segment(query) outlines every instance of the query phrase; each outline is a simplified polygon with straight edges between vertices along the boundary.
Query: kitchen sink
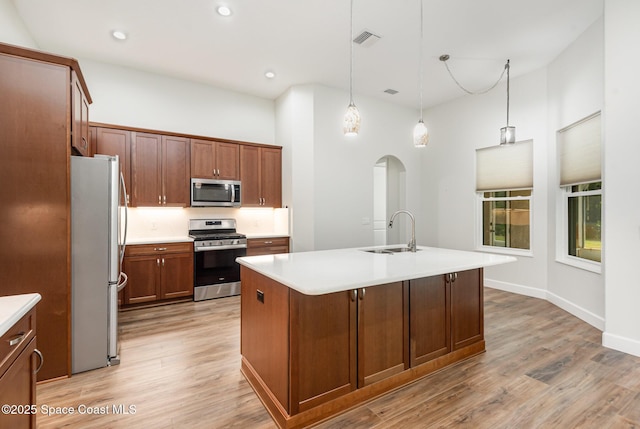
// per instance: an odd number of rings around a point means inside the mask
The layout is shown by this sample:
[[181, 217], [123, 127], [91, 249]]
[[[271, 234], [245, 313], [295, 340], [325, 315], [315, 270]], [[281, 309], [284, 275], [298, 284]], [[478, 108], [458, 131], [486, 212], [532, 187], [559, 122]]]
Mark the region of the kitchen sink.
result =
[[[391, 254], [403, 252], [409, 252], [412, 250], [408, 247], [405, 246], [401, 247], [390, 248], [378, 249], [361, 249], [362, 251], [370, 253], [385, 254]], [[422, 249], [417, 249], [415, 250], [419, 251]]]

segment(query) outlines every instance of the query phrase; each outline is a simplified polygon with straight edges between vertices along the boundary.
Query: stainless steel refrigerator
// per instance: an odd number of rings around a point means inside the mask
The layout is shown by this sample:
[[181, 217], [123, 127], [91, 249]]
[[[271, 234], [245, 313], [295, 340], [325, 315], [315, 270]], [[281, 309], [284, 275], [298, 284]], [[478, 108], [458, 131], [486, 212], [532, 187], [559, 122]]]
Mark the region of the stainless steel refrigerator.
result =
[[71, 198], [72, 310], [71, 314], [72, 326], [72, 374], [119, 363], [118, 336], [118, 292], [126, 286], [127, 278], [121, 269], [126, 242], [126, 202], [121, 209], [120, 201], [125, 201], [126, 192], [117, 156], [96, 155], [95, 157], [71, 157]]

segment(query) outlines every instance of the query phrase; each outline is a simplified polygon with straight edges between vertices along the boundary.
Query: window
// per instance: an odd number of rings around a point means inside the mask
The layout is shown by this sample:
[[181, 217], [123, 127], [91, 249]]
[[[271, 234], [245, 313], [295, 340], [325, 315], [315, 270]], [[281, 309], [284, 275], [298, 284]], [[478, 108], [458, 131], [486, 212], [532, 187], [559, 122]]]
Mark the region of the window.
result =
[[577, 257], [598, 262], [601, 262], [601, 204], [602, 200], [601, 187], [601, 182], [594, 182], [586, 184], [576, 185], [566, 188], [568, 214], [567, 218], [568, 224], [568, 254]]
[[482, 200], [482, 218], [483, 222], [482, 245], [490, 246], [519, 249], [530, 249], [530, 210], [531, 190], [516, 190], [510, 191], [483, 192]]
[[602, 207], [601, 150], [601, 135], [600, 114], [596, 113], [558, 132], [558, 144], [560, 183], [558, 210], [558, 230], [557, 257], [558, 261], [596, 272], [600, 272], [600, 264], [602, 257], [601, 235], [602, 229]]
[[494, 146], [476, 150], [476, 190], [479, 196], [480, 206], [478, 220], [478, 243], [480, 249], [522, 255], [531, 255], [531, 213], [533, 178], [533, 169], [532, 154], [533, 142], [529, 140], [506, 146]]

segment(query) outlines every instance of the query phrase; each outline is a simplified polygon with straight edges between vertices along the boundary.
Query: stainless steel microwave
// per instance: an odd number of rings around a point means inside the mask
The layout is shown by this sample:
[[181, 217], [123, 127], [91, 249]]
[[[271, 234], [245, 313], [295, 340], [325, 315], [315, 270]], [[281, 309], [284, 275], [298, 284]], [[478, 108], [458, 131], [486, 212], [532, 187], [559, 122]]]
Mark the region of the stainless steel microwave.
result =
[[240, 207], [241, 203], [241, 181], [207, 179], [191, 178], [191, 207]]

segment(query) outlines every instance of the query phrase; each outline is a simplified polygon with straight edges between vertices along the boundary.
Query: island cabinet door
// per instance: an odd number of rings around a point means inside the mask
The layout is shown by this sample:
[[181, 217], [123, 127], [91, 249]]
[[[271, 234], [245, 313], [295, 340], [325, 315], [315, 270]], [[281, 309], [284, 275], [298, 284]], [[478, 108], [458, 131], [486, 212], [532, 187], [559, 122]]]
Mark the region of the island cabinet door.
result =
[[457, 350], [477, 342], [484, 340], [484, 334], [483, 271], [482, 268], [454, 273], [450, 276], [451, 298], [451, 320], [452, 350]]
[[410, 280], [409, 300], [410, 304], [410, 363], [413, 367], [447, 354], [451, 351], [451, 336], [450, 285], [445, 274], [431, 277]]
[[306, 410], [355, 390], [357, 386], [356, 350], [357, 346], [357, 298], [353, 291], [347, 291], [315, 296], [305, 295], [292, 290], [291, 295], [290, 331], [291, 335], [291, 408], [288, 414], [293, 415]]
[[409, 367], [408, 344], [408, 290], [401, 281], [388, 284], [358, 289], [358, 387], [366, 386], [403, 371]]

